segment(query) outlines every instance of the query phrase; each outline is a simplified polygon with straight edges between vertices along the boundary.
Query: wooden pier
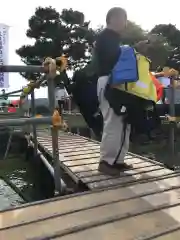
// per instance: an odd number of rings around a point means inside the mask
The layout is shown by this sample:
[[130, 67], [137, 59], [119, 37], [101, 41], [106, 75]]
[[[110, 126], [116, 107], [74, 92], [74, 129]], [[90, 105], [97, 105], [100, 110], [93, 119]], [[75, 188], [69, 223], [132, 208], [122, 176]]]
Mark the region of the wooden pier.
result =
[[[98, 166], [100, 154], [100, 148], [99, 143], [76, 135], [66, 133], [58, 132], [53, 120], [53, 116], [55, 107], [54, 84], [54, 78], [59, 67], [56, 60], [50, 58], [41, 66], [0, 66], [0, 72], [10, 72], [45, 73], [44, 77], [37, 80], [41, 81], [47, 80], [48, 86], [48, 93], [50, 117], [35, 118], [35, 106], [34, 89], [36, 84], [32, 85], [29, 92], [31, 95], [31, 102], [32, 118], [26, 119], [22, 118], [18, 119], [3, 119], [0, 122], [1, 127], [5, 125], [12, 127], [32, 124], [32, 134], [31, 138], [27, 133], [27, 138], [29, 145], [29, 149], [34, 147], [33, 152], [35, 158], [42, 157], [53, 178], [56, 192], [62, 193], [60, 181], [60, 177], [65, 181], [67, 176], [76, 187], [78, 193], [54, 198], [47, 200], [19, 206], [8, 210], [0, 211], [0, 240], [47, 240], [51, 239], [74, 240], [150, 240], [154, 239], [159, 240], [163, 240], [180, 239], [180, 172], [167, 169], [161, 164], [134, 154], [128, 153], [125, 160], [133, 165], [133, 169], [120, 174], [119, 177], [111, 177], [98, 172]], [[76, 114], [72, 116], [67, 114], [66, 120], [73, 123], [78, 119], [80, 125], [85, 123], [81, 115]], [[44, 124], [52, 124], [52, 132], [44, 131], [37, 131], [36, 126]], [[172, 153], [174, 149], [174, 125], [171, 124], [171, 139]], [[170, 101], [170, 116], [175, 116], [175, 110], [174, 101]], [[170, 89], [173, 96], [174, 89], [172, 86]], [[54, 168], [50, 166], [49, 162], [53, 163]], [[1, 97], [5, 97], [2, 93]]]
[[[92, 190], [95, 189], [105, 188], [111, 186], [133, 184], [136, 182], [141, 182], [146, 181], [151, 179], [162, 178], [168, 175], [175, 174], [171, 170], [165, 169], [163, 165], [152, 160], [141, 157], [141, 156], [130, 153], [126, 156], [125, 160], [133, 165], [133, 169], [121, 174], [120, 178], [104, 175], [97, 171], [100, 155], [100, 144], [92, 140], [84, 138], [78, 135], [76, 135], [60, 132], [59, 135], [59, 152], [60, 166], [71, 178], [76, 184], [82, 184], [82, 183]], [[48, 154], [52, 156], [52, 151], [51, 136], [46, 132], [38, 132], [38, 141], [41, 148]]]
[[[77, 185], [81, 183], [87, 186], [88, 191], [34, 203], [32, 204], [26, 204], [16, 208], [0, 212], [0, 239], [27, 240], [45, 240], [49, 239], [76, 240], [92, 239], [97, 240], [121, 240], [148, 240], [152, 239], [161, 240], [180, 239], [180, 202], [179, 198], [180, 188], [180, 173], [166, 169], [160, 164], [148, 159], [129, 153], [126, 157], [126, 161], [133, 165], [133, 169], [126, 172], [115, 178], [100, 174], [97, 170], [99, 158], [99, 144], [88, 139], [75, 135], [64, 133], [60, 133], [59, 138], [59, 144], [60, 166]], [[38, 132], [38, 144], [47, 154], [52, 155], [51, 138], [48, 132]]]

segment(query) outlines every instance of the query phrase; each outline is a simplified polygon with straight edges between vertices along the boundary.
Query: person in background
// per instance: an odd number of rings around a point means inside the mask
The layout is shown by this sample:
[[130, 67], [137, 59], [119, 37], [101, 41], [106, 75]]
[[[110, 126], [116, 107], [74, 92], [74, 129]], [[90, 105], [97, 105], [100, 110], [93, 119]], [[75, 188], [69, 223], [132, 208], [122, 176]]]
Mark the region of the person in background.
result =
[[58, 110], [60, 115], [61, 115], [65, 106], [65, 103], [69, 101], [70, 101], [70, 97], [63, 83], [62, 82], [57, 86], [59, 87], [56, 87], [55, 95], [56, 99], [58, 102]]
[[121, 53], [120, 47], [121, 35], [126, 27], [127, 23], [127, 14], [125, 10], [118, 7], [116, 7], [109, 10], [106, 17], [106, 28], [101, 32], [97, 38], [95, 46], [95, 53], [97, 58], [98, 70], [98, 75], [97, 92], [101, 111], [103, 116], [103, 120], [104, 124], [103, 129], [102, 139], [100, 147], [100, 156], [99, 171], [106, 174], [115, 176], [120, 174], [120, 171], [131, 169], [132, 165], [127, 165], [124, 161], [125, 156], [128, 151], [129, 146], [130, 124], [125, 127], [124, 118], [125, 117], [116, 115], [114, 111], [110, 106], [109, 103], [105, 97], [105, 92], [107, 84], [108, 84], [109, 76], [119, 57]]

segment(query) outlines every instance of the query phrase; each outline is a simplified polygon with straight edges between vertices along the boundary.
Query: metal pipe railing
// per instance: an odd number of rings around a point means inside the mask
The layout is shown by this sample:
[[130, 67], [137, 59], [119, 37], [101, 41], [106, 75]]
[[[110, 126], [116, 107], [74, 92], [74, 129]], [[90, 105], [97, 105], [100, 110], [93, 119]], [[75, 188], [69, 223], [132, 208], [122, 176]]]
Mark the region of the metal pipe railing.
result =
[[45, 117], [35, 118], [37, 117], [27, 118], [11, 119], [0, 119], [0, 126], [5, 126], [3, 125], [10, 126], [18, 126], [32, 124], [38, 125], [45, 124], [52, 124], [52, 118], [50, 115], [49, 117]]
[[[169, 90], [170, 90], [170, 94], [169, 109], [169, 114], [171, 117], [175, 117], [176, 113], [175, 115], [175, 90], [174, 81], [175, 80], [171, 79], [171, 82]], [[174, 122], [170, 122], [170, 130], [169, 137], [170, 147], [170, 151], [172, 159], [173, 164], [174, 164], [175, 150], [175, 124]]]
[[[8, 96], [11, 97], [20, 97], [22, 95], [18, 94], [14, 94], [16, 95], [12, 94], [14, 95], [9, 94]], [[1, 97], [1, 99], [2, 99], [2, 98]]]
[[[20, 126], [30, 124], [34, 125], [33, 126], [33, 132], [35, 144], [36, 154], [37, 152], [37, 138], [36, 127], [35, 125], [39, 124], [48, 123], [52, 124], [51, 130], [52, 138], [53, 159], [54, 169], [54, 174], [55, 188], [60, 194], [61, 190], [61, 183], [60, 179], [61, 175], [60, 173], [59, 158], [58, 137], [58, 129], [54, 126], [53, 125], [52, 121], [52, 117], [47, 117], [37, 118], [32, 117], [32, 118], [11, 119], [1, 120], [0, 121], [0, 126], [6, 124], [6, 126]], [[0, 72], [18, 72], [35, 73], [33, 72], [40, 73], [47, 73], [48, 71], [47, 77], [46, 75], [48, 82], [48, 89], [49, 105], [50, 111], [52, 116], [55, 108], [55, 98], [54, 93], [55, 89], [54, 84], [54, 79], [56, 75], [56, 63], [53, 59], [49, 58], [44, 61], [44, 66], [36, 66], [32, 65], [22, 66], [8, 66], [6, 65], [0, 66]], [[32, 107], [33, 115], [35, 114], [34, 92], [32, 92], [31, 97], [31, 103]], [[45, 66], [46, 63], [46, 68]], [[4, 96], [6, 95], [1, 95]]]
[[[35, 123], [33, 123], [32, 126], [33, 130], [34, 144], [34, 156], [38, 155], [37, 154], [38, 145], [37, 140], [37, 131]], [[35, 106], [35, 96], [34, 89], [31, 94], [31, 111], [32, 117], [35, 117], [36, 113]]]
[[45, 70], [43, 66], [28, 65], [22, 66], [18, 65], [20, 66], [16, 65], [0, 65], [0, 72], [12, 72], [16, 73], [20, 72], [33, 73], [45, 73]]
[[[56, 191], [61, 192], [61, 187], [62, 189], [60, 178], [59, 176], [61, 176], [60, 168], [59, 163], [59, 154], [58, 137], [58, 130], [56, 127], [52, 126], [51, 129], [52, 141], [53, 159], [54, 171], [55, 187]], [[55, 107], [55, 91], [54, 80], [54, 76], [49, 76], [48, 79], [48, 91], [49, 105], [50, 113], [53, 115]]]
[[[52, 177], [54, 178], [54, 170], [50, 163], [48, 161], [41, 152], [37, 149], [37, 153], [40, 157], [42, 161], [49, 171]], [[60, 177], [61, 176], [59, 176], [61, 183], [61, 188], [62, 192], [66, 192], [64, 191], [68, 188], [67, 187], [65, 183]], [[34, 147], [34, 143], [31, 141], [29, 142], [30, 146]]]
[[[39, 150], [37, 150], [37, 152], [39, 155], [42, 161], [49, 171], [53, 178], [55, 178], [55, 172], [52, 166], [51, 165]], [[64, 193], [66, 191], [67, 187], [63, 180], [60, 178], [60, 175], [59, 177], [60, 184], [61, 186], [61, 193]]]
[[[23, 91], [22, 90], [23, 89], [18, 90], [6, 93], [2, 94], [0, 94], [0, 98], [2, 98], [6, 97], [10, 95], [15, 96], [13, 94], [19, 93]], [[19, 95], [18, 94], [18, 96], [19, 96]]]

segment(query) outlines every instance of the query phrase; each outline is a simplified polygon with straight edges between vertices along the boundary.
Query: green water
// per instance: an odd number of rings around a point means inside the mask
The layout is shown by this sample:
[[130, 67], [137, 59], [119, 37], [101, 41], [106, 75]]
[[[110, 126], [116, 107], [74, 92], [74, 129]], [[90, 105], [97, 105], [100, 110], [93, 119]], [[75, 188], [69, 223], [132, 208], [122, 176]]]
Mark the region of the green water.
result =
[[17, 193], [13, 191], [6, 183], [6, 182], [0, 179], [0, 210], [5, 210], [3, 209], [9, 208], [13, 206], [17, 206], [23, 203], [24, 203], [23, 199], [16, 194]]
[[22, 197], [21, 197], [7, 184], [6, 180], [9, 181], [19, 189], [29, 200], [33, 201], [32, 197], [33, 195], [33, 187], [32, 174], [32, 170], [29, 163], [28, 162], [24, 160], [24, 156], [19, 155], [17, 156], [10, 156], [4, 161], [5, 160], [0, 160], [0, 210], [1, 210], [12, 207], [13, 206], [17, 206], [25, 202]]

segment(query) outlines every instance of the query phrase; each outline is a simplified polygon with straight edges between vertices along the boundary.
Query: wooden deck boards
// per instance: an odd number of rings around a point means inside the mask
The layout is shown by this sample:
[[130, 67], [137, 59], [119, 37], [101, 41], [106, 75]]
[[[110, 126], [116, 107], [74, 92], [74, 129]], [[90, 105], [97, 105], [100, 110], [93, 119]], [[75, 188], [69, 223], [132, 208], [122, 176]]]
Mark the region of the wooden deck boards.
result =
[[[122, 186], [97, 191], [91, 191], [90, 193], [80, 194], [45, 201], [40, 204], [25, 205], [19, 208], [7, 211], [0, 212], [0, 239], [11, 239], [15, 240], [36, 239], [40, 240], [47, 239], [78, 240], [101, 240], [108, 239], [117, 240], [121, 239], [125, 240], [168, 239], [180, 239], [180, 231], [177, 229], [169, 234], [167, 230], [170, 228], [174, 228], [180, 224], [180, 205], [179, 196], [180, 186], [179, 175], [170, 179], [167, 178], [158, 182], [157, 181], [151, 182], [151, 187], [148, 182], [136, 184], [128, 187]], [[152, 235], [164, 234], [162, 238], [147, 238]], [[162, 233], [167, 231], [167, 235]]]
[[[44, 201], [0, 212], [0, 239], [27, 240], [46, 240], [50, 239], [73, 240], [122, 240], [151, 240], [149, 239], [163, 240], [180, 239], [180, 173], [171, 171], [165, 168], [161, 165], [149, 160], [145, 160], [138, 156], [131, 154], [126, 155], [126, 161], [133, 164], [133, 169], [116, 178], [110, 177], [99, 173], [97, 170], [99, 159], [99, 144], [89, 141], [78, 136], [73, 136], [65, 134], [59, 136], [59, 151], [61, 162], [61, 166], [68, 170], [75, 180], [83, 182], [88, 185], [91, 191], [87, 192]], [[46, 134], [39, 134], [38, 140], [40, 145], [50, 154], [52, 153], [51, 142], [51, 137]]]
[[[126, 157], [126, 161], [133, 165], [133, 169], [121, 174], [118, 178], [105, 175], [98, 172], [98, 166], [100, 155], [100, 147], [99, 143], [94, 142], [77, 135], [75, 135], [64, 133], [59, 133], [59, 151], [60, 163], [63, 168], [68, 171], [68, 172], [77, 183], [81, 181], [85, 184], [91, 189], [102, 188], [115, 185], [122, 184], [129, 184], [135, 182], [143, 181], [148, 179], [161, 177], [167, 174], [172, 174], [172, 171], [165, 169], [161, 164], [156, 164], [150, 160], [143, 160], [141, 156], [136, 156], [130, 153]], [[45, 151], [51, 155], [52, 153], [51, 136], [47, 134], [38, 133], [38, 141], [42, 148], [43, 147]]]

